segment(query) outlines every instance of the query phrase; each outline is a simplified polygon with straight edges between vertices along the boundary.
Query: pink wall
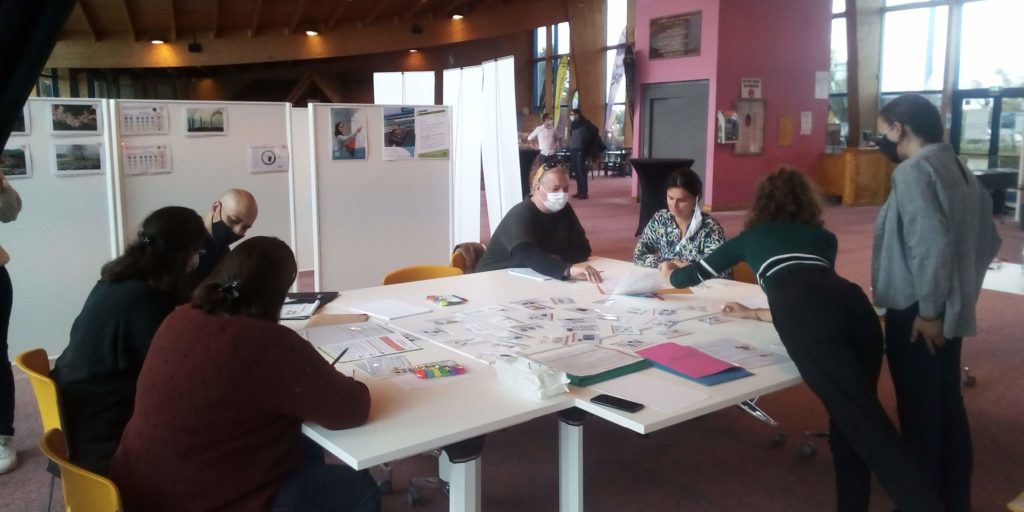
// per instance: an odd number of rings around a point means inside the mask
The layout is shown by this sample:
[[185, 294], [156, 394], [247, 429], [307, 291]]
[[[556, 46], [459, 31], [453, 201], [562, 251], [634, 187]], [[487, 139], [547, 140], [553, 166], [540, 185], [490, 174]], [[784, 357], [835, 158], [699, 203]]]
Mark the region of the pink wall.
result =
[[[714, 110], [732, 109], [734, 99], [740, 94], [740, 78], [761, 78], [766, 112], [764, 153], [756, 156], [735, 156], [731, 145], [715, 145], [714, 152], [713, 192], [708, 201], [718, 209], [744, 208], [751, 203], [759, 178], [781, 165], [790, 165], [813, 175], [816, 171], [816, 162], [824, 150], [827, 99], [814, 99], [815, 71], [827, 71], [829, 67], [831, 11], [829, 2], [817, 0], [728, 0], [721, 3], [718, 48], [717, 81], [711, 85], [718, 90]], [[778, 119], [785, 114], [793, 115], [794, 124], [794, 142], [790, 147], [778, 147]], [[808, 135], [799, 135], [800, 114], [803, 110], [812, 112], [812, 132]]]
[[[709, 80], [709, 104], [708, 119], [713, 119], [716, 100], [716, 68], [718, 64], [719, 0], [636, 0], [635, 51], [635, 72], [633, 153], [635, 157], [641, 157], [640, 131], [642, 126], [643, 90], [645, 84], [698, 80]], [[648, 60], [650, 19], [701, 10], [701, 55], [691, 57], [653, 60]], [[711, 197], [711, 179], [713, 163], [714, 122], [708, 124], [707, 171], [708, 181], [705, 185], [705, 197]], [[636, 181], [634, 177], [633, 194], [636, 197]]]

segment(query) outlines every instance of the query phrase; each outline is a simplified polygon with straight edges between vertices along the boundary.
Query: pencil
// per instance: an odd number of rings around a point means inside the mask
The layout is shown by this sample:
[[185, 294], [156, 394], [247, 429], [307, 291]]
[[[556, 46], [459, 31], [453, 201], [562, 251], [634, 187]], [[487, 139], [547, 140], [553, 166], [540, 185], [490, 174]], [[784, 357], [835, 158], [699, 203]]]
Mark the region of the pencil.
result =
[[342, 358], [349, 349], [349, 347], [346, 347], [331, 363], [332, 367], [336, 365]]

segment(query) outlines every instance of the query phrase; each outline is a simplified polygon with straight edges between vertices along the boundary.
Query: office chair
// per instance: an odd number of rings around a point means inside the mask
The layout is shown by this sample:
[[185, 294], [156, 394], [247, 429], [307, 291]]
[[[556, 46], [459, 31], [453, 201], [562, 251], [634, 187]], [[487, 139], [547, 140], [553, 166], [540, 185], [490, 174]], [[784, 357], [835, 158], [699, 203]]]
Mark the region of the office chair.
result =
[[461, 269], [448, 266], [438, 265], [421, 265], [402, 268], [391, 272], [383, 277], [382, 285], [389, 285], [423, 280], [462, 275], [463, 271]]
[[[17, 356], [15, 360], [15, 365], [27, 374], [33, 389], [39, 411], [44, 432], [55, 429], [63, 431], [62, 423], [60, 418], [58, 404], [58, 393], [56, 384], [50, 377], [50, 367], [47, 352], [41, 348], [27, 351]], [[51, 473], [51, 484], [47, 510], [49, 511], [52, 503], [53, 492], [57, 475]]]
[[115, 484], [110, 480], [78, 466], [68, 460], [63, 432], [59, 429], [49, 429], [42, 436], [39, 443], [40, 448], [47, 457], [60, 468], [66, 512], [122, 512], [122, 507], [119, 492]]

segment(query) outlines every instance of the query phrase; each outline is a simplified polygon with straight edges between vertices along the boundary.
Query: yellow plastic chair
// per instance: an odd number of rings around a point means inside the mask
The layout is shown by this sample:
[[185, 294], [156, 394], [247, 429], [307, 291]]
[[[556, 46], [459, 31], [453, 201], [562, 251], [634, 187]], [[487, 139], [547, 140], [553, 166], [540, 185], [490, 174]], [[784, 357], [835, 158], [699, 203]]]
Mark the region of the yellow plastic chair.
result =
[[732, 276], [733, 280], [751, 284], [758, 284], [757, 278], [749, 265], [744, 262], [740, 262], [732, 268]]
[[60, 429], [51, 429], [46, 431], [40, 440], [39, 445], [44, 454], [60, 468], [66, 512], [122, 512], [122, 507], [119, 491], [112, 481], [71, 463], [67, 458], [65, 441], [63, 433]]
[[[41, 348], [27, 351], [17, 356], [15, 360], [15, 365], [28, 375], [33, 389], [39, 411], [44, 432], [55, 429], [63, 431], [58, 406], [58, 393], [56, 384], [50, 377], [50, 368], [47, 352]], [[47, 510], [50, 510], [55, 482], [57, 475], [51, 475], [51, 484]]]
[[465, 273], [467, 264], [465, 256], [459, 251], [454, 251], [450, 258], [450, 267], [458, 269]]
[[463, 275], [463, 270], [449, 266], [437, 265], [420, 265], [407, 267], [393, 271], [384, 277], [382, 284], [387, 285], [424, 280]]

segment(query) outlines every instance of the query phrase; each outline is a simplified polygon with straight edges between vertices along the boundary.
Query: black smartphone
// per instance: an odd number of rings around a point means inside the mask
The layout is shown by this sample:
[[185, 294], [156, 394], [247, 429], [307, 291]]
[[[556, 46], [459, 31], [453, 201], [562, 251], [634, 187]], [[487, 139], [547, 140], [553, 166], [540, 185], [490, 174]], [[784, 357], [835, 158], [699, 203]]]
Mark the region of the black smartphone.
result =
[[643, 409], [644, 405], [639, 403], [610, 395], [602, 394], [591, 398], [590, 402], [597, 404], [624, 411], [632, 413]]

